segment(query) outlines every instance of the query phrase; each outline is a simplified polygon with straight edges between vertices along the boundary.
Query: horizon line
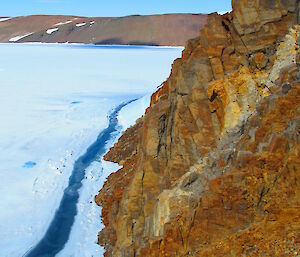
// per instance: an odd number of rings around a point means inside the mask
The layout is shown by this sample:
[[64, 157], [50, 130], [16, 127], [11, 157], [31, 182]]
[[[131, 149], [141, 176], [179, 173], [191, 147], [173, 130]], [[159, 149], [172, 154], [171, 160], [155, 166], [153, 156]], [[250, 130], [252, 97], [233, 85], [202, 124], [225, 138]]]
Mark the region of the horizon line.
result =
[[198, 13], [186, 12], [171, 13], [173, 12], [168, 13], [164, 13], [144, 14], [130, 14], [122, 16], [85, 16], [70, 14], [49, 14], [39, 13], [23, 15], [11, 16], [4, 15], [0, 15], [0, 18], [16, 18], [20, 17], [37, 16], [62, 16], [69, 17], [88, 18], [120, 18], [138, 16], [154, 16], [173, 15], [209, 15], [215, 13], [217, 13], [221, 15], [232, 11], [233, 10], [228, 10], [226, 11], [217, 11], [209, 13]]

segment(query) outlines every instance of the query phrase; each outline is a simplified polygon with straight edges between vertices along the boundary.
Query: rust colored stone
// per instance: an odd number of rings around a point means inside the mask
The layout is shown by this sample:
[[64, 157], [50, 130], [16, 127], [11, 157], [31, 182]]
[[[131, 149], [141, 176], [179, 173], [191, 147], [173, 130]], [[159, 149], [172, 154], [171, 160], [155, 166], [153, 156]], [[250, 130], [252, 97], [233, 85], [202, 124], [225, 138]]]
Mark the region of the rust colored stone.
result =
[[271, 1], [265, 0], [257, 1], [235, 0], [233, 4], [233, 13], [221, 16], [214, 14], [208, 16], [207, 24], [198, 37], [188, 42], [181, 58], [174, 62], [170, 77], [152, 97], [151, 104], [143, 118], [133, 128], [129, 129], [107, 155], [109, 160], [124, 164], [123, 168], [110, 176], [95, 200], [103, 207], [102, 211], [105, 227], [99, 234], [99, 243], [106, 248], [105, 256], [127, 257], [132, 256], [294, 256], [300, 255], [300, 132], [300, 94], [299, 43], [300, 27], [297, 23], [297, 1]]

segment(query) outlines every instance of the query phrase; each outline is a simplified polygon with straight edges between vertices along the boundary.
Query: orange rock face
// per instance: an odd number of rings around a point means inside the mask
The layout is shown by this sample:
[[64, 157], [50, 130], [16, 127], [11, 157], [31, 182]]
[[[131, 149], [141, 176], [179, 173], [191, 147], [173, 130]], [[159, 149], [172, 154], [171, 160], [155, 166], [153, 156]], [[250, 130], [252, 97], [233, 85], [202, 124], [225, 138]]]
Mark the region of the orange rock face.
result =
[[181, 58], [174, 62], [170, 77], [152, 97], [151, 104], [143, 118], [127, 131], [107, 155], [107, 159], [122, 164], [123, 168], [111, 175], [95, 199], [101, 207], [105, 227], [99, 234], [99, 243], [105, 247], [107, 256], [297, 256], [300, 252], [300, 83], [299, 43], [300, 27], [297, 23], [298, 1], [251, 1], [235, 0], [233, 4], [233, 13], [222, 16], [213, 14], [208, 17], [208, 22], [199, 37], [188, 42]]

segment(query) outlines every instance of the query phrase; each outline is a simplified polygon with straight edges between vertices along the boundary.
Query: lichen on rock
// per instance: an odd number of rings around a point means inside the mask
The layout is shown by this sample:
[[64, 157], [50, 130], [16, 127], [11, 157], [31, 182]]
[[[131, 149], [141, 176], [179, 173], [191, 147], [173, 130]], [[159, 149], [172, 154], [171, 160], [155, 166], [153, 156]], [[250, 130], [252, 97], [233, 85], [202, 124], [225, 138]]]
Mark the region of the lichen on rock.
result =
[[281, 1], [262, 0], [258, 1], [234, 0], [233, 12], [222, 16], [215, 14], [209, 15], [206, 25], [198, 37], [187, 42], [181, 58], [174, 62], [170, 77], [152, 97], [150, 107], [136, 125], [128, 130], [105, 157], [120, 164], [124, 167], [110, 176], [95, 201], [102, 206], [102, 215], [105, 227], [99, 234], [99, 243], [106, 248], [105, 256], [292, 256], [300, 254], [300, 155], [300, 86], [299, 39], [300, 27], [297, 23], [299, 6], [297, 0]]

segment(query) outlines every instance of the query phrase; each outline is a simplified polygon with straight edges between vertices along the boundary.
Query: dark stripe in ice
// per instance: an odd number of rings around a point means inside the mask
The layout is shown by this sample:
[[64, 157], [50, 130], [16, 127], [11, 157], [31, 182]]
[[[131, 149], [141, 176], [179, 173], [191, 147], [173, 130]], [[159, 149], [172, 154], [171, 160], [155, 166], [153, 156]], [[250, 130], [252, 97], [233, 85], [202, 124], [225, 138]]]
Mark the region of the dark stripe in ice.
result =
[[80, 104], [82, 102], [78, 101], [74, 101], [70, 103], [74, 105], [76, 104]]
[[24, 163], [23, 167], [26, 168], [32, 168], [37, 165], [36, 164], [36, 163], [32, 161], [27, 161], [29, 162]]
[[100, 133], [96, 141], [87, 149], [86, 153], [75, 162], [71, 177], [70, 176], [68, 186], [64, 191], [62, 199], [53, 219], [44, 236], [37, 245], [23, 255], [27, 257], [53, 257], [63, 249], [70, 236], [71, 229], [77, 214], [77, 205], [79, 198], [79, 190], [82, 185], [82, 181], [85, 176], [85, 169], [94, 161], [98, 160], [100, 156], [104, 154], [106, 149], [105, 146], [106, 144], [117, 130], [118, 126], [118, 122], [117, 117], [120, 110], [125, 106], [132, 102], [138, 100], [136, 99], [122, 104], [115, 108], [115, 109], [109, 117], [109, 124], [107, 128]]

